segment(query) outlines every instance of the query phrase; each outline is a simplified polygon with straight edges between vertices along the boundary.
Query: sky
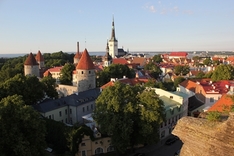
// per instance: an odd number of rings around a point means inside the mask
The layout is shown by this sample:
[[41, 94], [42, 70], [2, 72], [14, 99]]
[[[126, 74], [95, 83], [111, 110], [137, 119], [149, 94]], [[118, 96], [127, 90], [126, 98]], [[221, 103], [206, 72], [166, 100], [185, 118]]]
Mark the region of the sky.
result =
[[105, 51], [107, 41], [111, 36], [111, 26], [113, 18], [115, 23], [115, 31], [118, 42], [118, 47], [122, 47], [130, 52], [143, 51], [230, 51], [234, 51], [234, 0], [142, 0], [120, 0], [116, 1], [104, 0], [0, 0], [0, 54], [35, 53], [39, 50], [43, 53], [50, 53], [59, 51], [68, 52], [77, 52], [77, 41], [80, 46], [80, 51], [83, 51], [86, 47], [89, 52], [96, 52]]

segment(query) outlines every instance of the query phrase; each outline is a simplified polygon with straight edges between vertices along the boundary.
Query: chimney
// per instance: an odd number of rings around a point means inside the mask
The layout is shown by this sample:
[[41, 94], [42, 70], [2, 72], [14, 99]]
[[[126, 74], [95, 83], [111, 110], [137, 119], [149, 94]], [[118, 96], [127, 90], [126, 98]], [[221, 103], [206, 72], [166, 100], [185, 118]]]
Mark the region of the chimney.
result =
[[77, 51], [79, 54], [79, 42], [77, 42]]

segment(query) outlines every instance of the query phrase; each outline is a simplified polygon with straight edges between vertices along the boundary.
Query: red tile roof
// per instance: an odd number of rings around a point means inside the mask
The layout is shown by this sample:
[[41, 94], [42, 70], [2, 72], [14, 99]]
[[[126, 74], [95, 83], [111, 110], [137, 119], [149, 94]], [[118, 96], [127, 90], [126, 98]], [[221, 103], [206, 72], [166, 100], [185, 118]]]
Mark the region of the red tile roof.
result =
[[52, 76], [52, 75], [48, 69], [43, 75], [44, 77], [48, 76]]
[[60, 72], [63, 67], [64, 66], [60, 66], [58, 67], [54, 67], [47, 70], [47, 71], [52, 72]]
[[187, 56], [189, 54], [186, 52], [172, 52], [168, 55], [171, 56]]
[[39, 50], [35, 58], [36, 58], [36, 61], [40, 62], [44, 61], [44, 58], [41, 53], [40, 50]]
[[[132, 86], [134, 86], [134, 85], [148, 82], [150, 80], [147, 78], [134, 78], [130, 79], [128, 78], [125, 78], [121, 79], [115, 80], [120, 82], [126, 84], [128, 84]], [[113, 83], [115, 82], [111, 81], [102, 86], [100, 87], [103, 89], [107, 87], [112, 86], [115, 84]]]
[[32, 53], [30, 53], [25, 62], [24, 65], [39, 65], [36, 60]]
[[124, 65], [128, 64], [127, 60], [123, 58], [113, 58], [112, 60], [114, 65], [115, 64], [120, 64]]
[[190, 80], [186, 80], [182, 82], [181, 81], [180, 85], [189, 90], [195, 93], [195, 89], [197, 84], [194, 82]]
[[84, 51], [85, 52], [83, 52], [79, 62], [77, 66], [76, 65], [76, 69], [83, 69], [84, 70], [95, 69], [94, 65], [91, 59], [87, 50], [86, 48]]
[[144, 66], [146, 63], [146, 58], [142, 57], [134, 57], [131, 63], [136, 63], [141, 65], [139, 66]]
[[223, 94], [221, 98], [211, 107], [210, 107], [208, 111], [217, 111], [221, 112], [230, 111], [231, 106], [234, 104], [233, 100], [229, 97], [231, 96], [227, 94]]

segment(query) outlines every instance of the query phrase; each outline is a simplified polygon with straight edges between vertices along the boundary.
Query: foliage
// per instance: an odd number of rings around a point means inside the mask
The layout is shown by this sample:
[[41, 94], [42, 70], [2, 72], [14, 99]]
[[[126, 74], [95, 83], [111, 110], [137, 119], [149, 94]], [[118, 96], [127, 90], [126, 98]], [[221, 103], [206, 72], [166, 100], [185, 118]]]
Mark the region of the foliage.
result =
[[210, 121], [220, 121], [221, 117], [221, 113], [217, 111], [211, 111], [213, 112], [208, 112], [208, 115], [207, 113], [206, 118]]
[[111, 78], [123, 78], [123, 76], [126, 76], [128, 78], [134, 78], [135, 76], [135, 71], [131, 69], [126, 65], [118, 64], [112, 64], [109, 66], [104, 68], [104, 70], [97, 73], [97, 86], [101, 86], [105, 84], [110, 81]]
[[220, 64], [220, 61], [218, 60], [214, 60], [213, 62], [213, 66], [214, 64], [215, 66]]
[[0, 73], [0, 83], [1, 83], [13, 77], [17, 74], [21, 73], [22, 75], [24, 72], [24, 67], [23, 62], [25, 61], [26, 57], [26, 56], [22, 57], [10, 58], [5, 58], [3, 59], [2, 57], [1, 63], [2, 61], [1, 65], [0, 70], [1, 68]]
[[67, 132], [69, 132], [69, 128], [64, 124], [61, 122], [56, 121], [51, 119], [45, 119], [46, 123], [46, 129], [47, 131], [45, 139], [48, 145], [52, 145], [52, 149], [56, 151], [58, 153], [63, 153], [68, 149], [67, 144], [68, 146], [67, 136], [68, 136]]
[[26, 106], [21, 96], [13, 95], [2, 99], [0, 102], [0, 140], [0, 155], [11, 156], [9, 155], [20, 156], [45, 156], [44, 150], [46, 146], [45, 141], [45, 132], [46, 132], [44, 120], [40, 118], [40, 114], [34, 110], [31, 106]]
[[128, 147], [132, 147], [135, 145], [147, 143], [157, 143], [159, 136], [158, 130], [159, 126], [164, 120], [164, 113], [163, 102], [157, 96], [153, 90], [145, 90], [140, 86], [132, 86], [123, 84], [117, 81], [114, 86], [111, 86], [103, 90], [103, 91], [96, 101], [96, 108], [93, 116], [96, 122], [100, 125], [100, 132], [111, 136], [111, 142], [114, 147], [120, 152], [125, 152]]
[[69, 145], [68, 145], [70, 150], [71, 150], [74, 155], [79, 151], [79, 145], [82, 141], [82, 137], [83, 139], [84, 135], [89, 136], [92, 141], [94, 140], [93, 132], [90, 128], [85, 125], [81, 125], [83, 126], [74, 126], [70, 133], [69, 134], [68, 141]]
[[178, 85], [182, 82], [186, 80], [184, 77], [178, 77], [174, 79], [174, 86], [177, 87], [178, 87]]
[[56, 88], [56, 81], [53, 77], [52, 79], [52, 76], [45, 76], [47, 77], [43, 77], [41, 81], [43, 85], [43, 89], [46, 94], [49, 98], [58, 98], [58, 94]]
[[226, 65], [222, 64], [218, 66], [217, 66], [213, 72], [212, 76], [211, 77], [212, 81], [226, 80], [230, 80], [234, 79], [234, 67], [231, 65]]
[[174, 72], [177, 76], [178, 75], [182, 76], [188, 74], [190, 71], [190, 67], [187, 65], [177, 65], [176, 67], [175, 65]]
[[72, 74], [74, 69], [75, 71], [75, 67], [74, 65], [70, 63], [66, 63], [63, 67], [61, 71], [60, 82], [61, 84], [68, 85], [72, 85]]
[[198, 78], [203, 78], [205, 75], [205, 73], [201, 71], [199, 71], [195, 77]]
[[159, 77], [162, 73], [162, 71], [159, 66], [152, 62], [150, 62], [144, 66], [144, 70], [146, 70], [150, 72], [150, 73], [153, 77], [154, 78], [156, 79], [159, 78]]
[[150, 79], [143, 85], [146, 87], [150, 87], [154, 88], [157, 87], [156, 83], [157, 85], [157, 81], [156, 80], [151, 78], [152, 79]]
[[207, 78], [211, 78], [213, 74], [213, 71], [210, 71], [208, 72], [202, 77]]
[[57, 52], [49, 53], [44, 53], [43, 55], [45, 62], [45, 66], [48, 68], [50, 68], [54, 66], [62, 66], [66, 64], [67, 63], [73, 63], [74, 55], [75, 54], [71, 54], [65, 53], [61, 51]]
[[193, 58], [191, 58], [195, 61], [193, 62], [199, 62], [200, 61], [200, 57], [198, 56], [193, 56]]
[[41, 82], [39, 82], [38, 78], [35, 76], [25, 76], [21, 74], [18, 74], [1, 84], [0, 85], [0, 90], [2, 90], [2, 94], [0, 94], [0, 98], [3, 98], [8, 96], [17, 94], [22, 96], [23, 100], [27, 105], [31, 105], [36, 103], [37, 101], [41, 100], [44, 96], [43, 86]]
[[212, 64], [212, 60], [210, 58], [206, 58], [203, 62], [204, 65], [209, 66]]
[[153, 59], [153, 62], [158, 63], [162, 62], [162, 59], [161, 54], [157, 54], [159, 55], [154, 55], [152, 59]]

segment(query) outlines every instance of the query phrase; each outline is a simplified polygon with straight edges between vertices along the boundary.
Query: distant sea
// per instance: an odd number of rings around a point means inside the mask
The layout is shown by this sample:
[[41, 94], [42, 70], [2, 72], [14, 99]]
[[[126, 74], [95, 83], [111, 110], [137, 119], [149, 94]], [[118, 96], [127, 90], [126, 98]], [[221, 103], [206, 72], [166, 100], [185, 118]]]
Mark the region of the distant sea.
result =
[[[206, 56], [223, 55], [233, 55], [234, 53], [234, 51], [208, 51], [210, 52], [204, 51], [195, 51], [197, 52], [191, 51], [187, 51], [188, 53], [188, 58], [192, 58], [194, 56]], [[135, 51], [137, 52], [132, 51], [134, 52], [130, 52], [128, 53], [135, 54], [143, 54], [152, 56], [160, 54], [164, 54], [168, 53], [169, 55], [170, 51]], [[18, 54], [0, 54], [0, 58], [12, 58], [22, 56], [28, 55], [30, 53], [20, 53]], [[104, 56], [106, 52], [102, 51], [97, 51], [99, 52], [89, 52], [89, 54], [93, 56], [93, 55], [100, 56]], [[64, 53], [74, 54], [77, 52], [65, 52]], [[34, 54], [36, 54], [35, 52]]]

